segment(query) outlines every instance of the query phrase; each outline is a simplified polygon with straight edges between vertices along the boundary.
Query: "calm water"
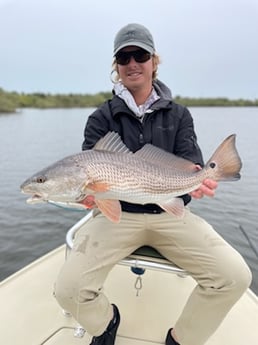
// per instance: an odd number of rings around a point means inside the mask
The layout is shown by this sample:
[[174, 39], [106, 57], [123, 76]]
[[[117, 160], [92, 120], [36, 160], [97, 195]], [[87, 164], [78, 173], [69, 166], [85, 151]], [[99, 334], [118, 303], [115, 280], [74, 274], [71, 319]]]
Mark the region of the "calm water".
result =
[[[83, 129], [88, 115], [93, 109], [81, 109], [41, 110], [29, 109], [13, 115], [0, 115], [0, 210], [0, 279], [4, 278], [48, 251], [64, 243], [67, 230], [85, 213], [59, 209], [50, 205], [26, 205], [26, 196], [20, 193], [19, 186], [27, 177], [49, 164], [70, 154], [80, 151], [83, 138]], [[237, 146], [243, 161], [242, 178], [239, 182], [221, 183], [215, 198], [198, 200], [191, 203], [193, 210], [208, 220], [226, 240], [230, 242], [245, 257], [253, 272], [254, 277], [252, 287], [258, 294], [258, 258], [255, 253], [258, 249], [258, 203], [257, 192], [258, 170], [257, 166], [258, 160], [257, 152], [258, 142], [258, 108], [191, 108], [194, 117], [196, 130], [203, 153], [206, 160], [225, 137], [233, 133], [237, 133]], [[251, 245], [241, 230], [241, 226], [251, 241]]]

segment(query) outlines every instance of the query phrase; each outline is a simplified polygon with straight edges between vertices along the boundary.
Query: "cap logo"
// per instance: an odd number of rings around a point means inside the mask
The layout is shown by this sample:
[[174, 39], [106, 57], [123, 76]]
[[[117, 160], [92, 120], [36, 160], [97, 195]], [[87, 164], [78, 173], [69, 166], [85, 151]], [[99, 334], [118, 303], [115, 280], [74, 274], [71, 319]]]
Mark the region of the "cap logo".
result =
[[135, 37], [135, 31], [128, 31], [127, 35], [129, 39], [134, 39]]

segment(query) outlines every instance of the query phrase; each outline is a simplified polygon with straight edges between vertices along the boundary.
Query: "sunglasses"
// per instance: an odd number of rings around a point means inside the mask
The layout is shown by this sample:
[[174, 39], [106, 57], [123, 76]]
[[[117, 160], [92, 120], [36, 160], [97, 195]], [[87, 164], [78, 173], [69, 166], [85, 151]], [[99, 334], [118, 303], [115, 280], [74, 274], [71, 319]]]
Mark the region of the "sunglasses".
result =
[[148, 52], [142, 49], [137, 49], [139, 50], [130, 51], [124, 52], [126, 51], [118, 52], [115, 57], [117, 64], [121, 65], [125, 65], [129, 64], [132, 56], [136, 62], [139, 63], [144, 63], [150, 59], [152, 55]]

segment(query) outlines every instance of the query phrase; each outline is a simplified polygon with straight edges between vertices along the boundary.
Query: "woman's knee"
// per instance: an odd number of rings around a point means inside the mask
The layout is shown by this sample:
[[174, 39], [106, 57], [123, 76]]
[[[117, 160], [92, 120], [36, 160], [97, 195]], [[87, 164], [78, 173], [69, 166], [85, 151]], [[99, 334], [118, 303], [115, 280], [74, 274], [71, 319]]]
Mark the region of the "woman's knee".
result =
[[95, 274], [89, 272], [87, 275], [87, 267], [80, 267], [79, 263], [75, 263], [68, 260], [64, 265], [61, 270], [57, 278], [54, 289], [54, 294], [57, 300], [62, 307], [70, 312], [78, 303], [83, 303], [94, 300], [98, 294], [99, 290], [98, 282], [94, 278]]
[[62, 307], [63, 308], [69, 311], [71, 311], [71, 306], [74, 302], [76, 294], [76, 286], [75, 281], [71, 276], [67, 278], [67, 275], [63, 273], [63, 269], [59, 274], [55, 283], [54, 290], [54, 295], [56, 298], [58, 302]]
[[225, 287], [232, 291], [230, 292], [238, 296], [240, 296], [247, 290], [251, 283], [252, 279], [252, 274], [248, 266], [240, 254], [237, 259], [230, 262], [225, 262], [224, 269], [221, 271], [223, 272], [222, 277], [222, 283], [224, 280]]
[[237, 270], [236, 269], [235, 276], [236, 285], [240, 292], [245, 292], [249, 287], [252, 281], [252, 274], [250, 269], [243, 259], [243, 265], [242, 263], [241, 269]]

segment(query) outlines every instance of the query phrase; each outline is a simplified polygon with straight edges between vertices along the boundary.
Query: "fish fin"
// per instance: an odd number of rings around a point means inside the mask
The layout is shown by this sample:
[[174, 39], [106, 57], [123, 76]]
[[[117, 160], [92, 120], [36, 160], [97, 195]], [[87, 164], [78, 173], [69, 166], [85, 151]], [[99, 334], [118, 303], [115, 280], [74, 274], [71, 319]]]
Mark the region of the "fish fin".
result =
[[134, 155], [148, 162], [157, 164], [163, 167], [165, 167], [176, 170], [186, 170], [190, 172], [195, 172], [196, 170], [196, 165], [192, 162], [183, 158], [182, 158], [164, 150], [150, 144], [146, 144], [146, 145], [141, 148], [141, 149], [134, 153]]
[[132, 153], [128, 148], [123, 142], [121, 138], [118, 133], [114, 132], [109, 132], [97, 142], [93, 148], [93, 150], [97, 150], [113, 152], [128, 153]]
[[167, 201], [159, 204], [160, 207], [168, 213], [177, 217], [182, 218], [184, 215], [184, 203], [182, 199], [180, 198], [174, 198]]
[[103, 199], [101, 200], [95, 200], [95, 202], [100, 211], [111, 221], [115, 223], [119, 223], [120, 222], [121, 214], [121, 205], [119, 201], [117, 200], [107, 199]]
[[236, 139], [236, 135], [232, 134], [225, 139], [219, 146], [204, 167], [210, 172], [212, 178], [218, 181], [227, 180], [239, 180], [241, 176], [240, 172], [242, 165], [241, 159], [237, 151], [235, 144]]
[[109, 185], [107, 183], [101, 182], [92, 182], [85, 184], [85, 185], [82, 190], [86, 191], [90, 190], [96, 192], [105, 192], [109, 190]]

